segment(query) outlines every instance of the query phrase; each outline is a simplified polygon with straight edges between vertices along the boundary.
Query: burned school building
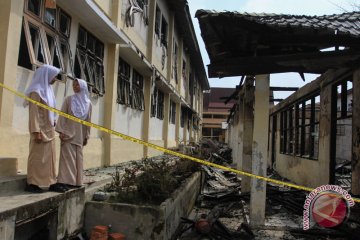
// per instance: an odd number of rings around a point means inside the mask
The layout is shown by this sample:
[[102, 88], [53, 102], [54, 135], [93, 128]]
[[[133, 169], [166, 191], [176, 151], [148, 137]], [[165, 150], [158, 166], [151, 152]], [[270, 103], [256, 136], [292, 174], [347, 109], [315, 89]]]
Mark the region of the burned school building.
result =
[[[167, 148], [178, 148], [179, 142], [187, 144], [198, 141], [200, 137], [203, 102], [203, 91], [208, 90], [209, 86], [188, 6], [186, 0], [1, 0], [0, 4], [0, 84], [23, 94], [32, 79], [35, 69], [43, 64], [49, 64], [60, 68], [62, 72], [53, 86], [56, 99], [56, 108], [60, 109], [64, 99], [72, 93], [72, 80], [76, 78], [87, 80], [92, 104], [92, 122], [99, 125], [126, 135]], [[0, 209], [0, 239], [21, 239], [30, 236], [49, 223], [53, 235], [50, 239], [64, 239], [83, 226], [85, 195], [83, 187], [65, 194], [47, 193], [30, 196], [24, 192], [29, 150], [28, 109], [23, 107], [23, 99], [0, 86], [0, 196], [2, 205]], [[162, 152], [128, 141], [93, 128], [87, 145], [84, 149], [84, 169], [112, 166], [117, 164], [162, 154]], [[56, 153], [59, 160], [60, 140], [56, 136]]]
[[[209, 89], [209, 85], [186, 1], [110, 0], [82, 0], [78, 1], [60, 0], [8, 0], [0, 2], [0, 27], [1, 31], [0, 52], [0, 82], [21, 93], [25, 91], [33, 75], [35, 68], [45, 63], [61, 68], [64, 73], [53, 86], [58, 110], [65, 97], [72, 94], [72, 79], [77, 78], [85, 79], [90, 87], [93, 110], [92, 122], [127, 135], [164, 147], [175, 148], [180, 141], [186, 143], [198, 141], [201, 133], [201, 125], [203, 91]], [[28, 130], [28, 110], [22, 107], [22, 99], [1, 88], [0, 93], [0, 137], [0, 158], [7, 158], [5, 166], [1, 165], [0, 169], [11, 169], [13, 175], [18, 171], [26, 174], [29, 137]], [[89, 144], [84, 150], [85, 168], [89, 168], [113, 165], [122, 162], [159, 154], [160, 152], [110, 135], [92, 128]]]
[[[256, 14], [232, 12], [218, 12], [198, 9], [196, 16], [200, 24], [201, 31], [211, 62], [208, 68], [209, 77], [242, 76], [235, 96], [237, 101], [231, 112], [229, 123], [229, 142], [233, 150], [233, 157], [237, 164], [238, 169], [265, 176], [267, 168], [273, 168], [283, 177], [295, 183], [309, 187], [315, 187], [325, 184], [338, 184], [356, 196], [360, 194], [360, 105], [359, 101], [360, 97], [360, 12], [351, 12], [339, 14], [319, 16], [306, 16], [271, 14]], [[270, 73], [298, 72], [304, 79], [304, 73], [315, 73], [321, 76], [296, 91], [291, 96], [274, 105], [272, 90], [289, 90], [287, 83], [293, 80], [288, 78], [281, 86], [270, 86]], [[263, 222], [266, 184], [257, 180], [243, 177], [242, 190], [251, 192], [252, 220]]]

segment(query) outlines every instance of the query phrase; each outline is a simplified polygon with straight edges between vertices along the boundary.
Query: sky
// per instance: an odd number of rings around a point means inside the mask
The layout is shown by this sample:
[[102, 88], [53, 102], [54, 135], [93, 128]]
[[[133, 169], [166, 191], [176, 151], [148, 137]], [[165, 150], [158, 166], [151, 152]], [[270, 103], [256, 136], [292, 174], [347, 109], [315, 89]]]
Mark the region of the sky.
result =
[[[190, 10], [192, 17], [194, 17], [196, 10], [203, 9], [221, 11], [232, 11], [256, 13], [269, 13], [284, 14], [307, 15], [316, 15], [339, 14], [345, 10], [350, 11], [354, 10], [354, 4], [360, 4], [360, 0], [187, 0], [189, 5]], [[306, 81], [304, 82], [298, 73], [284, 73], [280, 74], [271, 74], [270, 79], [270, 86], [277, 86], [300, 87], [309, 82], [315, 79], [319, 75], [313, 74], [305, 74]], [[234, 87], [239, 84], [240, 76], [238, 77], [224, 78], [220, 79], [216, 78], [209, 78], [210, 87]], [[206, 51], [197, 19], [193, 18], [193, 22], [201, 51], [202, 57], [206, 67], [210, 62]], [[293, 92], [275, 92], [275, 98], [285, 98]]]

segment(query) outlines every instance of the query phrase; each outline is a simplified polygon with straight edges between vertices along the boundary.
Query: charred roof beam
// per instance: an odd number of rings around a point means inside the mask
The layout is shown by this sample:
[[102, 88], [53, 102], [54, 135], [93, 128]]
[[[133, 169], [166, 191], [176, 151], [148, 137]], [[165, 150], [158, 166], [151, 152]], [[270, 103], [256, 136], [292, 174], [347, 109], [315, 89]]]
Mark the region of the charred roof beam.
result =
[[225, 59], [220, 62], [214, 62], [209, 65], [208, 66], [209, 77], [225, 77], [247, 75], [252, 75], [276, 73], [291, 72], [312, 73], [316, 73], [320, 74], [331, 68], [348, 67], [360, 66], [360, 50], [355, 51], [351, 50], [341, 50], [343, 51], [327, 52], [303, 53], [284, 55], [264, 56], [231, 58]]

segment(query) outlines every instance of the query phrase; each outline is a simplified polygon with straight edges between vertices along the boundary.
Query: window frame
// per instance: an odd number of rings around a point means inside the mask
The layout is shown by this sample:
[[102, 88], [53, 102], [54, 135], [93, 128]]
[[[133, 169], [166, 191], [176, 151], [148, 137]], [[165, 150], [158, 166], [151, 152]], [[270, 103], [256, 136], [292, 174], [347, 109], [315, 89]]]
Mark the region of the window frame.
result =
[[[24, 14], [23, 23], [24, 31], [28, 49], [30, 57], [31, 64], [36, 66], [40, 66], [45, 63], [48, 63], [48, 55], [46, 52], [45, 47], [46, 47], [41, 24], [37, 21], [35, 21], [32, 17], [25, 15]], [[31, 37], [30, 28], [30, 24], [36, 26], [39, 31], [39, 44], [41, 45], [44, 52], [44, 63], [40, 62], [37, 57], [35, 53], [36, 49], [34, 49], [33, 42]]]
[[176, 123], [176, 102], [175, 102], [171, 100], [170, 99], [170, 104], [169, 119], [169, 123], [174, 124]]
[[157, 91], [157, 99], [156, 116], [158, 119], [163, 120], [164, 118], [164, 93], [158, 89], [157, 88], [158, 93]]
[[[280, 153], [287, 155], [296, 156], [312, 160], [318, 160], [319, 136], [320, 123], [320, 92], [317, 91], [299, 100], [294, 103], [289, 105], [280, 112]], [[309, 129], [308, 141], [306, 141], [306, 129]], [[319, 103], [315, 102], [317, 98], [319, 98]], [[316, 104], [319, 105], [317, 108]]]
[[62, 52], [60, 46], [60, 41], [57, 35], [48, 29], [45, 28], [44, 30], [45, 36], [46, 41], [45, 42], [49, 51], [47, 51], [49, 62], [50, 65], [54, 65], [53, 62], [53, 58], [50, 47], [49, 42], [47, 38], [47, 35], [53, 37], [55, 46], [54, 47], [54, 55], [57, 52], [59, 59], [60, 68], [65, 70], [65, 66], [63, 60]]
[[[74, 76], [73, 71], [73, 64], [71, 51], [69, 42], [71, 23], [71, 16], [58, 6], [54, 7], [55, 15], [55, 26], [53, 26], [45, 20], [45, 16], [46, 8], [44, 0], [39, 0], [40, 6], [40, 11], [38, 16], [33, 12], [29, 10], [29, 4], [30, 0], [25, 0], [24, 9], [22, 29], [26, 43], [26, 48], [28, 49], [19, 50], [19, 54], [22, 51], [27, 51], [29, 55], [29, 68], [31, 64], [31, 69], [42, 66], [44, 64], [54, 65], [52, 53], [47, 36], [49, 36], [53, 39], [54, 47], [53, 52], [57, 55], [60, 69], [62, 75], [66, 74], [67, 76], [72, 77]], [[39, 34], [39, 45], [43, 54], [43, 62], [39, 60], [33, 45], [33, 41], [30, 30], [31, 26], [37, 29]], [[59, 16], [62, 13], [68, 17], [68, 30], [69, 32], [67, 36], [61, 33], [60, 29]], [[67, 56], [63, 56], [62, 45], [67, 47]], [[62, 76], [61, 80], [65, 81], [67, 79]]]
[[[105, 44], [84, 27], [81, 25], [79, 25], [78, 32], [78, 37], [76, 47], [76, 53], [74, 67], [74, 72], [76, 75], [75, 69], [76, 61], [78, 61], [80, 66], [81, 72], [80, 76], [74, 76], [76, 77], [84, 79], [88, 84], [90, 91], [100, 97], [102, 97], [105, 93], [105, 87], [104, 64], [104, 54]], [[97, 56], [96, 49], [97, 44], [101, 45], [103, 51], [102, 52], [101, 56]], [[88, 42], [90, 36], [94, 41], [94, 45], [91, 49]], [[86, 42], [81, 42], [79, 38], [81, 30], [84, 34], [84, 41]], [[87, 68], [87, 72], [85, 72], [85, 68]], [[84, 56], [84, 61], [82, 57], [82, 56]]]
[[156, 117], [157, 107], [157, 95], [158, 93], [157, 88], [155, 85], [151, 96], [151, 117]]
[[138, 72], [133, 68], [132, 80], [132, 84], [131, 89], [132, 87], [132, 108], [143, 111], [145, 109], [144, 104], [144, 95], [143, 91], [144, 87], [144, 77]]
[[118, 91], [116, 92], [118, 93], [117, 98], [117, 103], [120, 104], [127, 106], [131, 106], [131, 93], [130, 89], [131, 73], [131, 68], [129, 64], [121, 58], [119, 58], [119, 62], [118, 67], [119, 68], [118, 73], [118, 83], [117, 87]]

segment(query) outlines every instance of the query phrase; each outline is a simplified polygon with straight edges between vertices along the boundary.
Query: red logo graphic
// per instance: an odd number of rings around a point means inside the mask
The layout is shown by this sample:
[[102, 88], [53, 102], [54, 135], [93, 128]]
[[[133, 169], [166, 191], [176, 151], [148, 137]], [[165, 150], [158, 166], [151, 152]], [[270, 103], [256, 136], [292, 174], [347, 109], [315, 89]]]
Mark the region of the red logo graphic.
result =
[[342, 223], [347, 215], [347, 205], [345, 201], [342, 196], [336, 193], [323, 193], [316, 198], [313, 203], [312, 208], [312, 216], [315, 221], [320, 225], [327, 228], [331, 228], [336, 226]]

